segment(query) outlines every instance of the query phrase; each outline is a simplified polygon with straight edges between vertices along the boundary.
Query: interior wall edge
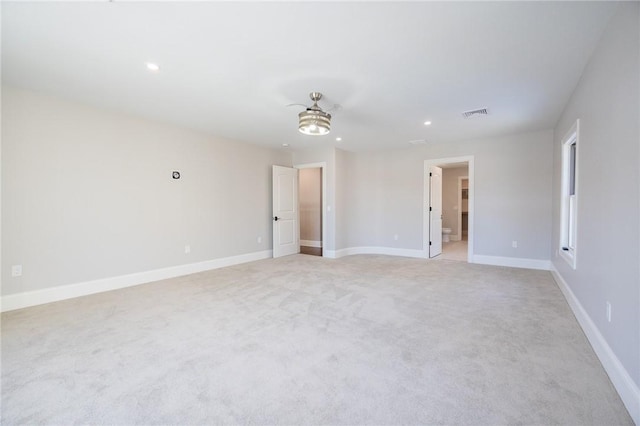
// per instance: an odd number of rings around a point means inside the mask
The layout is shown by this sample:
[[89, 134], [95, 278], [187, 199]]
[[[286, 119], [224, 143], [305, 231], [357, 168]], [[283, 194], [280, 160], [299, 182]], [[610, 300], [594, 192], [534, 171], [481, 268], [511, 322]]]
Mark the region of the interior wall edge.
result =
[[551, 272], [553, 277], [564, 296], [579, 324], [593, 349], [636, 425], [640, 425], [640, 389], [607, 342], [591, 318], [558, 270], [551, 264]]
[[1, 312], [5, 312], [53, 302], [109, 291], [125, 288], [157, 281], [249, 262], [265, 259], [272, 257], [272, 250], [265, 250], [245, 254], [164, 268], [142, 272], [77, 283], [7, 295], [0, 297]]
[[534, 259], [498, 256], [474, 255], [471, 263], [482, 264], [486, 265], [510, 267], [543, 270], [551, 270], [551, 261], [544, 259]]
[[[415, 258], [427, 259], [423, 250], [415, 249], [407, 249], [390, 247], [372, 246], [364, 246], [360, 247], [351, 247], [329, 252], [325, 251], [325, 257], [338, 258], [352, 255], [365, 254], [377, 254], [393, 256], [399, 256]], [[551, 260], [493, 256], [475, 255], [470, 263], [498, 266], [543, 270], [551, 270]], [[436, 258], [429, 261], [440, 261]]]
[[335, 258], [338, 258], [352, 255], [365, 254], [377, 254], [395, 256], [417, 258], [425, 258], [424, 250], [412, 249], [407, 249], [390, 247], [370, 246], [364, 246], [362, 247], [352, 247], [340, 249], [335, 251]]

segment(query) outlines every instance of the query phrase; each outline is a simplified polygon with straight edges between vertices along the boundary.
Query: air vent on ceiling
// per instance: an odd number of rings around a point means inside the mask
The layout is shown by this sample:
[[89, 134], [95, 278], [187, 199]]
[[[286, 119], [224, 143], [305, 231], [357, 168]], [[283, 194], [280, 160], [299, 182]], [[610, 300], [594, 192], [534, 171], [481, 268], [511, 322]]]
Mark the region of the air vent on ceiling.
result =
[[462, 114], [463, 118], [470, 118], [475, 116], [488, 115], [489, 113], [488, 109], [486, 108], [481, 108], [483, 109], [479, 109], [463, 112]]
[[408, 142], [409, 144], [416, 145], [422, 145], [427, 144], [427, 141], [423, 139], [418, 139], [420, 140], [412, 140]]

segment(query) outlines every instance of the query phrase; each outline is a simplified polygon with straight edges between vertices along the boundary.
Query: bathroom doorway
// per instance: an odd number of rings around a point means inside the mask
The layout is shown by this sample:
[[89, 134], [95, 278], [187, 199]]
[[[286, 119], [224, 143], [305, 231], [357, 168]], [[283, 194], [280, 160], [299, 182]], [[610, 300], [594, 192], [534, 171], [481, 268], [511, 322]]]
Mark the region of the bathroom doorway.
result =
[[[473, 260], [473, 156], [430, 160], [425, 160], [425, 208], [423, 213], [424, 223], [424, 245], [425, 257], [435, 259], [442, 259], [468, 262]], [[441, 170], [441, 188], [434, 192], [430, 174], [433, 170]], [[441, 230], [434, 228], [433, 212], [439, 212]], [[441, 249], [437, 251], [431, 250], [434, 246]], [[441, 197], [435, 201], [433, 197]], [[433, 206], [440, 207], [434, 210]]]
[[[443, 169], [443, 218], [444, 216], [443, 235], [442, 258], [447, 260], [468, 261], [468, 241], [469, 187], [468, 164], [461, 165], [456, 163], [446, 165]], [[445, 236], [445, 232], [449, 235], [447, 239]]]
[[300, 220], [299, 221], [300, 230], [299, 234], [300, 238], [300, 253], [310, 255], [323, 256], [323, 233], [324, 235], [323, 210], [324, 197], [323, 190], [323, 167], [318, 167], [313, 165], [305, 166], [296, 166], [299, 168], [298, 187], [298, 196]]

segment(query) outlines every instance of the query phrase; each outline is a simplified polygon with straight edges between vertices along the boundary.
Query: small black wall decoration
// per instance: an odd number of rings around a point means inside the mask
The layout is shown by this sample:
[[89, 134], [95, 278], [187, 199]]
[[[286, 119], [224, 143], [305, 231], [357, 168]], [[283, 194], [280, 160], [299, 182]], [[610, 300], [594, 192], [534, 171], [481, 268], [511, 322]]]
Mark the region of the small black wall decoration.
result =
[[172, 174], [173, 179], [180, 179], [180, 172], [178, 171], [173, 171]]

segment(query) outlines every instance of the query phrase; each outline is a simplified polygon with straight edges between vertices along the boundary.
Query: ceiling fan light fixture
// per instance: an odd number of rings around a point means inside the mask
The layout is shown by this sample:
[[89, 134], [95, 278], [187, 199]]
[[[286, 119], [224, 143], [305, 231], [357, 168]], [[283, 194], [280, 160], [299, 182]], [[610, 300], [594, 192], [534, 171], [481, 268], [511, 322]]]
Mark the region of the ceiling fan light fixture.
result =
[[316, 136], [326, 135], [330, 132], [331, 114], [324, 111], [316, 104], [322, 98], [322, 94], [318, 92], [312, 92], [310, 96], [314, 103], [314, 104], [298, 114], [299, 118], [299, 126], [298, 130], [305, 135]]

